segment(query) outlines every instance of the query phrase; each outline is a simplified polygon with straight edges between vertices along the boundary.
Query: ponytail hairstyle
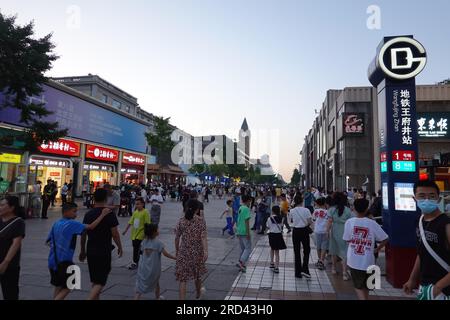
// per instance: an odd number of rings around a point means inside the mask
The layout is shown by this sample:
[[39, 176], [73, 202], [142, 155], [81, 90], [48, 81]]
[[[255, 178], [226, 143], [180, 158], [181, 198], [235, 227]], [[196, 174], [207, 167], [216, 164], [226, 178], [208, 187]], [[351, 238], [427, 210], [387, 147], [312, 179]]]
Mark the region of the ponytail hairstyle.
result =
[[192, 220], [194, 216], [200, 208], [200, 205], [198, 201], [194, 199], [190, 199], [187, 203], [185, 209], [185, 218], [188, 220]]
[[344, 193], [340, 192], [336, 192], [334, 195], [334, 200], [336, 207], [338, 211], [338, 216], [340, 217], [343, 215], [345, 207], [347, 206], [348, 200]]
[[301, 205], [303, 202], [303, 198], [301, 194], [297, 194], [294, 198], [294, 205], [297, 206]]
[[14, 209], [13, 211], [15, 216], [25, 219], [25, 212], [24, 208], [20, 206], [19, 198], [16, 196], [11, 196], [9, 195], [4, 197], [9, 207], [14, 207]]

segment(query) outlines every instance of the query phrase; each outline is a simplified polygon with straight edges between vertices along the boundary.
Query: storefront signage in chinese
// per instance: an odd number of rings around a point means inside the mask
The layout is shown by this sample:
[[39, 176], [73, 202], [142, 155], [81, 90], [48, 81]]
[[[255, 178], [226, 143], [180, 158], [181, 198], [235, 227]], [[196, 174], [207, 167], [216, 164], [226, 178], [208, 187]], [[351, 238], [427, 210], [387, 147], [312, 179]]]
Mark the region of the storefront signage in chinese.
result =
[[352, 114], [348, 113], [344, 113], [343, 118], [344, 133], [347, 134], [364, 134], [364, 114], [362, 113], [354, 113]]
[[17, 164], [21, 163], [21, 155], [17, 154], [4, 153], [0, 153], [0, 162], [5, 163], [13, 163]]
[[78, 157], [80, 154], [80, 145], [79, 143], [63, 139], [59, 139], [58, 141], [45, 143], [41, 144], [38, 148], [41, 152], [45, 153], [54, 154], [65, 155], [69, 156]]
[[53, 159], [37, 156], [32, 156], [31, 158], [30, 156], [29, 164], [32, 165], [42, 166], [51, 167], [70, 168], [71, 167], [70, 162], [65, 160]]
[[420, 138], [450, 138], [450, 132], [448, 129], [448, 119], [450, 119], [450, 113], [419, 113], [417, 117], [418, 133]]
[[126, 164], [131, 164], [144, 166], [145, 164], [145, 156], [137, 155], [139, 154], [127, 153], [123, 153], [123, 160], [122, 162]]
[[119, 151], [107, 148], [96, 146], [91, 145], [87, 145], [86, 148], [86, 158], [99, 160], [111, 162], [117, 162], [119, 158]]

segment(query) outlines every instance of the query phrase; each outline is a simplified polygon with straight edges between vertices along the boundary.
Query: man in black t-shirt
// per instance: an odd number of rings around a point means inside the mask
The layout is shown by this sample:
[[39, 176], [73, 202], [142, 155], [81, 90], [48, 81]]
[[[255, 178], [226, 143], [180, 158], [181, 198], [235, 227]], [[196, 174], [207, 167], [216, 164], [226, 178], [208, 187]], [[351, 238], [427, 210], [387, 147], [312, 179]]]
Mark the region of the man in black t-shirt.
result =
[[19, 199], [14, 196], [8, 196], [0, 201], [0, 282], [4, 300], [19, 300], [19, 283], [20, 265], [21, 247], [22, 241], [25, 236], [25, 224], [23, 219], [16, 216], [19, 211]]
[[415, 185], [414, 190], [415, 198], [418, 207], [423, 214], [422, 225], [425, 237], [428, 244], [441, 261], [439, 262], [424, 245], [419, 227], [417, 229], [418, 249], [418, 253], [415, 264], [408, 281], [404, 286], [405, 293], [411, 294], [413, 289], [416, 288], [420, 278], [420, 287], [418, 299], [422, 300], [445, 299], [450, 299], [450, 218], [444, 214], [439, 209], [439, 189], [435, 182], [429, 181], [420, 181]]
[[[122, 248], [119, 231], [117, 226], [119, 225], [116, 215], [110, 214], [103, 219], [94, 230], [90, 230], [82, 235], [81, 240], [81, 248], [79, 260], [83, 262], [87, 256], [87, 259], [92, 289], [90, 293], [89, 300], [98, 300], [102, 289], [106, 284], [108, 276], [111, 270], [111, 252], [114, 248], [112, 244], [112, 238], [118, 249], [118, 256], [122, 258]], [[94, 208], [87, 212], [84, 217], [83, 224], [91, 224], [100, 216], [103, 209], [106, 205], [108, 194], [107, 190], [100, 188], [95, 191], [94, 196], [95, 204]], [[87, 251], [86, 248], [86, 235], [87, 237]]]

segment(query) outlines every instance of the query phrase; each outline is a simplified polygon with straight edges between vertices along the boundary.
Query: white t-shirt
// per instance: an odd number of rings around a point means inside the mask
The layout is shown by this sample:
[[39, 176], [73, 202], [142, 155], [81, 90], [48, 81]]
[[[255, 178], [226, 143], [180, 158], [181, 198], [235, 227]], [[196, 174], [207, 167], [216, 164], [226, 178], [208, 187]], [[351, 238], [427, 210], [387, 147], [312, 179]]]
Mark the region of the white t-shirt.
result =
[[164, 202], [162, 195], [158, 194], [160, 195], [152, 195], [150, 199], [150, 202], [153, 204], [160, 204]]
[[316, 233], [323, 234], [327, 232], [327, 224], [328, 220], [327, 215], [327, 211], [326, 209], [318, 208], [313, 213], [313, 220], [315, 221], [314, 232]]
[[141, 192], [141, 198], [144, 199], [144, 202], [147, 198], [147, 193], [145, 189], [142, 189]]
[[292, 209], [291, 209], [288, 215], [290, 221], [292, 219], [294, 228], [303, 228], [308, 226], [308, 219], [312, 219], [312, 216], [308, 208], [302, 207], [296, 207]]
[[[272, 233], [281, 233], [283, 226], [283, 224], [281, 223], [277, 224], [275, 218], [276, 217], [272, 215], [267, 219], [266, 226], [269, 231], [267, 232]], [[273, 223], [272, 221], [273, 219]]]
[[226, 217], [232, 218], [233, 216], [233, 211], [232, 207], [229, 207], [227, 206], [224, 211], [226, 211], [225, 216]]
[[374, 248], [376, 240], [379, 242], [387, 239], [388, 235], [384, 231], [378, 223], [371, 219], [367, 218], [351, 218], [346, 221], [343, 237], [343, 240], [348, 241], [349, 243], [347, 254], [347, 265], [354, 269], [366, 271], [368, 267], [375, 264]]

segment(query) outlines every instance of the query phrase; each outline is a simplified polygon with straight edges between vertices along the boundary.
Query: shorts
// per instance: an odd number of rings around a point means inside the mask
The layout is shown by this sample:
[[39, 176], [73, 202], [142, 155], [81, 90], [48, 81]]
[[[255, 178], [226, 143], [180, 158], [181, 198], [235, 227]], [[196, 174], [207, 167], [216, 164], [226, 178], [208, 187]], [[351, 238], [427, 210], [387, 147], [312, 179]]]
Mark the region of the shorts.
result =
[[94, 255], [87, 255], [87, 259], [89, 271], [90, 279], [91, 283], [100, 285], [105, 286], [111, 269], [111, 255], [100, 256]]
[[324, 233], [314, 233], [315, 238], [315, 242], [317, 250], [320, 250], [327, 251], [329, 246], [329, 239], [328, 234]]
[[67, 282], [68, 278], [73, 275], [71, 273], [67, 273], [67, 268], [72, 265], [74, 264], [70, 262], [64, 262], [66, 263], [61, 263], [59, 267], [59, 270], [54, 270], [50, 268], [49, 269], [51, 280], [50, 282], [53, 286], [62, 288], [67, 289]]
[[370, 276], [370, 274], [363, 270], [354, 269], [349, 267], [352, 279], [353, 284], [355, 289], [364, 290], [369, 290], [368, 285], [367, 287], [367, 282]]

